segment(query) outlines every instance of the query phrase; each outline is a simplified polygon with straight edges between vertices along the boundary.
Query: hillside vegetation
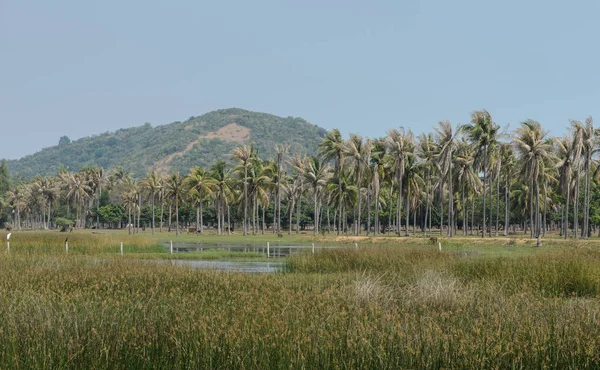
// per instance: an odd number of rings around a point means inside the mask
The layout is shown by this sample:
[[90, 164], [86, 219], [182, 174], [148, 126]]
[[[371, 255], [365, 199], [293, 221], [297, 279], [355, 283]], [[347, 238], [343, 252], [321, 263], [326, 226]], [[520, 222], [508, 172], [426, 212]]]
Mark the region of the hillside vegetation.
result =
[[273, 157], [273, 148], [276, 143], [292, 142], [291, 152], [314, 153], [327, 131], [300, 118], [289, 117], [284, 118], [273, 115], [233, 108], [215, 111], [184, 121], [153, 127], [148, 123], [142, 126], [124, 129], [84, 138], [75, 141], [61, 140], [59, 145], [43, 149], [36, 153], [17, 160], [8, 160], [8, 166], [11, 173], [29, 177], [55, 174], [63, 167], [75, 172], [86, 166], [100, 166], [107, 168], [122, 166], [135, 175], [143, 175], [146, 171], [154, 169], [161, 172], [170, 172], [174, 170], [185, 172], [195, 166], [210, 166], [218, 159], [228, 159], [232, 149], [242, 143], [254, 144], [263, 158]]

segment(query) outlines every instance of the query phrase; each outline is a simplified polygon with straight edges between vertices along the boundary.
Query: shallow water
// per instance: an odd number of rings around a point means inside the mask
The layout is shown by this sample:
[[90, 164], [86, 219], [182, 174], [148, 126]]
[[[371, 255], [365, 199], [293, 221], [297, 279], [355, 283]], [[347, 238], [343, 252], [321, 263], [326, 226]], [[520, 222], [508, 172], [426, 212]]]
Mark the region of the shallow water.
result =
[[[237, 252], [255, 253], [259, 253], [266, 256], [268, 252], [269, 257], [279, 258], [288, 256], [292, 254], [298, 253], [312, 249], [312, 245], [272, 245], [267, 249], [267, 244], [245, 244], [223, 243], [173, 243], [173, 253], [200, 252], [204, 252], [214, 250]], [[339, 248], [335, 246], [319, 246], [315, 245], [315, 250], [320, 250], [324, 249]], [[167, 249], [170, 249], [170, 243], [164, 243], [164, 245]]]
[[274, 273], [283, 271], [284, 267], [284, 262], [243, 262], [221, 261], [184, 260], [158, 260], [152, 262], [161, 263], [165, 263], [175, 265], [185, 266], [196, 269], [209, 269], [227, 272], [263, 273]]

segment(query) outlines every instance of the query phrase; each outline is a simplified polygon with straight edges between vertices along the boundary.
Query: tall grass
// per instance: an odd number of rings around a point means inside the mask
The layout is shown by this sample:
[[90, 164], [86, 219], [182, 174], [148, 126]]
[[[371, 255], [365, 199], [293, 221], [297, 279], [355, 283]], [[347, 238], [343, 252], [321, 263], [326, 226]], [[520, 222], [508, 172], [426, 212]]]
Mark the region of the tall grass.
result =
[[593, 250], [575, 250], [571, 253], [553, 253], [519, 259], [461, 257], [455, 254], [411, 249], [372, 247], [359, 250], [329, 250], [290, 258], [289, 273], [268, 275], [212, 272], [112, 258], [100, 259], [83, 255], [0, 255], [0, 368], [228, 368], [331, 368], [336, 369], [459, 368], [599, 368], [600, 360], [599, 253]]
[[[148, 237], [133, 236], [125, 234], [98, 234], [78, 232], [71, 233], [49, 232], [13, 232], [10, 239], [10, 252], [20, 254], [58, 255], [66, 253], [65, 242], [68, 242], [69, 250], [69, 254], [116, 254], [120, 252], [120, 243], [123, 242], [124, 246], [124, 251], [130, 253], [147, 253], [164, 251], [165, 249]], [[6, 241], [3, 246], [6, 248]], [[7, 240], [4, 236], [3, 240]]]

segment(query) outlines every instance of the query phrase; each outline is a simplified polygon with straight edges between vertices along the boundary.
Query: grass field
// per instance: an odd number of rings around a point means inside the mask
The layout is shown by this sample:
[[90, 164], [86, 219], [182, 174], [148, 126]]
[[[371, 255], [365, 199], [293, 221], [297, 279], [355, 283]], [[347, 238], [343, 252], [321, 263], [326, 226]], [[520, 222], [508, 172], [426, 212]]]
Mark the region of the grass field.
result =
[[[10, 254], [0, 252], [0, 368], [136, 368], [250, 368], [259, 369], [280, 368], [387, 369], [410, 368], [535, 368], [576, 369], [600, 367], [600, 244], [598, 240], [577, 242], [548, 238], [539, 249], [532, 240], [503, 238], [484, 240], [477, 238], [440, 239], [442, 252], [426, 238], [367, 238], [298, 236], [293, 238], [247, 237], [254, 242], [329, 243], [348, 247], [286, 257], [286, 272], [275, 274], [224, 273], [139, 261], [150, 256], [170, 258], [168, 252], [157, 244], [176, 236], [148, 234], [129, 236], [123, 230], [100, 234], [82, 231], [69, 234], [70, 255], [64, 252], [65, 234], [54, 232], [13, 232]], [[242, 237], [182, 235], [175, 240], [239, 242]], [[120, 241], [127, 247], [124, 259], [118, 255]]]

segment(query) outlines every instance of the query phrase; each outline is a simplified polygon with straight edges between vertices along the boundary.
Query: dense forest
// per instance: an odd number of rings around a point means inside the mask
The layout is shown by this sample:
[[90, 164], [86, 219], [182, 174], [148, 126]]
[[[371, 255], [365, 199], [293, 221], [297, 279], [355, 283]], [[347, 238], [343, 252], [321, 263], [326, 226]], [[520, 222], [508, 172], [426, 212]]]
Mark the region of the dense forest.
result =
[[253, 144], [262, 157], [267, 158], [274, 156], [274, 144], [285, 141], [294, 142], [293, 152], [314, 152], [327, 131], [300, 118], [289, 117], [284, 118], [273, 115], [233, 108], [215, 111], [196, 117], [190, 117], [187, 121], [153, 127], [148, 122], [142, 126], [119, 130], [72, 141], [66, 136], [61, 137], [57, 146], [46, 148], [35, 154], [16, 160], [8, 160], [8, 167], [12, 174], [30, 178], [39, 175], [45, 176], [54, 175], [63, 169], [75, 171], [88, 167], [112, 168], [120, 166], [136, 177], [144, 175], [148, 171], [170, 172], [174, 170], [184, 172], [194, 166], [210, 166], [220, 158], [225, 158], [234, 147], [241, 143]]
[[[71, 223], [77, 227], [127, 227], [131, 233], [145, 227], [156, 231], [189, 229], [202, 233], [208, 226], [221, 235], [233, 232], [248, 234], [271, 232], [283, 234], [305, 230], [314, 234], [327, 232], [348, 235], [423, 234], [499, 236], [520, 233], [539, 240], [551, 229], [564, 237], [587, 238], [600, 230], [600, 166], [595, 156], [600, 149], [599, 132], [594, 128], [592, 118], [570, 122], [568, 135], [550, 138], [539, 122], [527, 119], [515, 131], [503, 132], [487, 111], [473, 111], [469, 123], [460, 125], [440, 121], [431, 132], [416, 136], [408, 129], [390, 129], [384, 138], [365, 138], [351, 134], [346, 140], [337, 129], [327, 132], [314, 151], [292, 151], [290, 136], [285, 137], [268, 152], [262, 153], [255, 146], [242, 143], [227, 149], [227, 154], [207, 167], [199, 157], [194, 165], [184, 171], [173, 170], [168, 176], [151, 170], [141, 176], [117, 166], [107, 169], [100, 166], [85, 167], [78, 171], [60, 170], [53, 175], [10, 181], [5, 161], [0, 168], [0, 195], [3, 222], [17, 228], [50, 228]], [[219, 123], [203, 129], [215, 131]], [[253, 122], [253, 135], [260, 122]], [[140, 135], [151, 128], [139, 128]]]

